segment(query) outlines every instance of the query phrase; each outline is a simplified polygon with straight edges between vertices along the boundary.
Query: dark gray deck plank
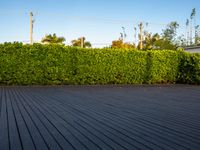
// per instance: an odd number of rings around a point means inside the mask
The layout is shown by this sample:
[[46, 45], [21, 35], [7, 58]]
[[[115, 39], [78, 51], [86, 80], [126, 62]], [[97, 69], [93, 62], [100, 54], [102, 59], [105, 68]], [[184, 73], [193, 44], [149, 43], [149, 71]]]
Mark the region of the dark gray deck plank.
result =
[[[144, 132], [144, 134], [143, 132], [144, 136], [146, 131], [147, 133], [150, 132], [150, 135], [155, 135], [155, 137], [151, 138], [153, 137], [150, 137], [153, 141], [154, 139], [158, 142], [163, 139], [165, 144], [167, 140], [167, 139], [163, 137], [163, 138], [158, 137], [161, 135], [164, 135], [162, 134], [157, 134], [157, 132], [154, 132], [153, 134], [152, 129], [149, 129], [149, 131], [145, 129], [148, 129], [148, 127], [142, 128], [139, 127], [141, 126], [136, 126], [134, 125], [135, 123], [129, 127], [125, 127], [127, 128], [131, 128], [133, 126], [135, 127], [131, 129], [131, 131], [129, 132], [131, 132], [136, 129], [139, 128], [140, 133], [141, 131]], [[183, 141], [177, 141], [179, 140], [175, 138], [175, 139], [172, 140], [176, 140], [177, 146], [180, 146], [180, 142], [183, 143], [185, 143], [182, 145], [185, 145], [186, 142], [187, 144], [187, 141], [181, 142]], [[119, 123], [118, 124], [122, 123], [121, 122], [125, 122], [124, 120], [120, 122], [120, 117], [118, 119], [113, 122], [118, 122], [119, 119]], [[174, 147], [172, 144], [172, 143], [176, 143], [172, 141], [167, 143], [169, 144], [167, 145], [172, 145]], [[110, 114], [109, 114], [106, 116], [105, 115], [103, 119], [107, 117], [108, 116], [112, 115]], [[102, 116], [96, 116], [98, 117], [94, 117], [96, 118], [100, 118]], [[181, 146], [182, 150], [184, 147], [184, 146]], [[98, 112], [100, 111], [97, 110], [93, 110]], [[89, 112], [91, 113], [92, 111], [90, 110]], [[126, 126], [126, 124], [124, 125], [121, 126]], [[91, 114], [86, 115], [88, 116]], [[117, 112], [114, 113], [117, 114]], [[115, 118], [115, 116], [112, 117]], [[109, 119], [112, 120], [112, 118]], [[110, 120], [106, 121], [107, 122]], [[126, 123], [128, 124], [129, 122]], [[115, 126], [117, 125], [112, 125]], [[160, 144], [162, 143], [161, 141]], [[80, 101], [79, 103], [81, 103]], [[166, 132], [165, 134], [167, 134]], [[157, 140], [156, 138], [157, 136]], [[137, 130], [136, 131], [137, 133]]]
[[[177, 123], [181, 117], [180, 115], [179, 115], [175, 117], [171, 118], [171, 120], [167, 117], [171, 116], [171, 112], [170, 114], [167, 114], [162, 112], [165, 110], [160, 110], [162, 113], [158, 114], [153, 114], [152, 112], [158, 113], [156, 112], [160, 112], [159, 111], [159, 110], [153, 110], [156, 108], [149, 110], [149, 109], [152, 105], [150, 102], [149, 104], [146, 100], [145, 102], [147, 106], [143, 107], [145, 106], [143, 105], [139, 107], [136, 107], [140, 105], [140, 102], [138, 105], [138, 102], [134, 100], [134, 105], [133, 105], [129, 102], [128, 101], [129, 107], [124, 107], [124, 111], [126, 111], [126, 108], [129, 112], [130, 111], [134, 110], [133, 113], [135, 112], [143, 114], [147, 114], [151, 116], [155, 116], [158, 118], [156, 119], [161, 119], [161, 122], [166, 122], [166, 121], [170, 122], [170, 124], [174, 123], [173, 128], [175, 128], [177, 124], [178, 125], [177, 129], [182, 129], [187, 126], [186, 123], [191, 122], [193, 121], [191, 119], [187, 120], [187, 119], [182, 120], [182, 122]], [[193, 130], [193, 134], [198, 134], [199, 134], [198, 121], [199, 120], [194, 120], [194, 124], [193, 122], [192, 126], [189, 126], [190, 128], [190, 130], [188, 131], [192, 132]], [[120, 107], [125, 105], [128, 102], [126, 101], [123, 103], [119, 103]], [[116, 101], [112, 101], [112, 98], [110, 98], [111, 103], [117, 103]], [[138, 98], [140, 101], [141, 103], [141, 100], [144, 104], [144, 99], [140, 99]], [[135, 99], [137, 99], [137, 96], [136, 98], [133, 94], [132, 98]], [[197, 129], [196, 131], [194, 126], [196, 123]], [[117, 110], [121, 113], [121, 108]], [[119, 106], [116, 106], [112, 108], [114, 109], [118, 107]], [[161, 106], [156, 106], [155, 104], [153, 105], [159, 108]], [[183, 117], [186, 112], [184, 110]], [[127, 98], [127, 96], [124, 96], [124, 98]], [[159, 116], [163, 114], [165, 116]], [[172, 106], [169, 107], [171, 107], [173, 108], [173, 104]], [[167, 107], [170, 108], [168, 107], [170, 106], [166, 106], [167, 109]], [[150, 96], [147, 97], [151, 98]], [[102, 99], [99, 100], [102, 101]], [[168, 118], [167, 120], [165, 119]], [[105, 105], [104, 107], [106, 107]], [[130, 108], [131, 106], [131, 110]], [[175, 119], [175, 123], [174, 121]], [[198, 136], [200, 135], [196, 135]], [[116, 100], [116, 97], [115, 98]], [[130, 100], [130, 97], [129, 98]]]
[[2, 98], [3, 94], [2, 96], [3, 92], [2, 87], [0, 87], [0, 119], [1, 117], [1, 110], [2, 106], [1, 108], [2, 104], [2, 100], [3, 96]]
[[15, 115], [14, 113], [12, 104], [11, 99], [11, 92], [10, 94], [9, 90], [6, 91], [6, 95], [7, 111], [8, 119], [9, 125], [8, 123], [9, 133], [9, 141], [10, 147], [11, 149], [22, 150], [21, 139], [18, 129], [18, 128]]
[[[69, 113], [71, 112], [65, 113], [63, 114], [62, 112], [64, 112], [64, 110], [60, 107], [55, 107], [57, 108], [56, 111], [61, 112], [62, 113], [62, 117], [63, 116], [66, 116], [72, 113]], [[116, 137], [114, 137], [114, 136], [110, 134], [106, 131], [105, 134], [109, 134], [109, 136], [114, 138], [119, 142], [116, 144], [119, 144], [120, 143], [118, 138], [117, 140]], [[54, 107], [56, 104], [52, 102], [51, 102], [50, 106], [48, 104], [48, 103], [45, 104], [47, 107], [52, 107], [51, 106], [52, 103]], [[120, 149], [122, 148], [125, 149], [123, 148], [128, 149], [124, 147], [124, 148], [119, 145], [116, 147], [114, 148], [116, 149]], [[75, 121], [78, 121], [79, 119], [76, 118], [79, 118], [78, 116], [74, 116], [74, 118], [75, 118], [77, 119], [72, 119]], [[131, 148], [130, 146], [130, 144], [128, 148], [131, 149], [129, 148], [134, 149], [133, 145]], [[45, 97], [44, 99], [42, 99], [41, 103], [45, 101]], [[72, 118], [67, 118], [67, 120], [70, 120]], [[88, 148], [90, 149], [94, 149], [90, 147]], [[49, 108], [47, 109], [51, 110], [51, 108]], [[122, 144], [124, 141], [121, 141]], [[47, 100], [50, 101], [50, 99]], [[56, 114], [55, 110], [54, 112]], [[77, 111], [76, 114], [78, 114]], [[77, 130], [81, 131], [78, 129], [77, 129]], [[72, 109], [71, 111], [73, 111]], [[66, 120], [65, 118], [64, 120]], [[73, 125], [75, 125], [74, 123]], [[87, 145], [89, 146], [89, 144]]]
[[64, 86], [44, 87], [40, 86], [36, 87], [0, 87], [0, 150], [19, 150], [23, 149], [50, 150], [64, 149], [73, 150], [118, 150], [123, 149], [132, 150], [143, 149], [141, 150], [156, 149], [156, 150], [163, 149], [185, 149], [200, 150], [200, 144], [200, 86], [178, 85], [159, 85], [147, 86]]
[[[44, 139], [46, 142], [49, 148], [50, 147], [52, 149], [56, 150], [63, 149], [56, 143], [56, 139], [52, 137], [44, 126], [44, 124], [42, 124], [42, 120], [40, 120], [40, 115], [42, 114], [37, 115], [36, 116], [34, 111], [31, 111], [31, 107], [30, 107], [27, 105], [26, 105], [25, 101], [21, 100], [24, 98], [22, 97], [18, 97], [20, 96], [16, 93], [17, 92], [13, 90], [14, 95], [16, 99], [15, 100], [15, 101], [19, 101], [21, 105], [25, 108], [27, 112], [31, 117], [41, 134], [44, 138]], [[32, 146], [30, 146], [30, 144], [34, 144], [33, 141], [32, 137], [30, 137], [30, 138], [30, 142], [28, 138], [21, 141], [25, 142], [29, 141], [30, 143], [22, 143], [25, 144], [27, 147], [23, 149], [28, 149], [28, 146], [29, 147], [33, 147], [34, 146], [36, 149], [36, 146], [34, 145]], [[27, 138], [28, 132], [24, 134], [23, 132], [25, 131], [22, 131], [22, 136], [24, 135]], [[24, 129], [25, 130], [27, 126], [25, 126]], [[22, 124], [22, 122], [24, 123], [25, 121], [21, 121]]]
[[15, 116], [15, 120], [18, 127], [19, 137], [20, 135], [20, 141], [22, 146], [22, 150], [23, 149], [35, 150], [36, 148], [33, 142], [32, 136], [30, 135], [29, 130], [22, 115], [16, 102], [17, 101], [18, 101], [13, 94], [13, 91], [12, 94], [10, 92], [11, 98], [10, 96], [13, 108], [13, 111]]
[[[51, 113], [47, 110], [45, 109], [46, 105], [45, 107], [41, 106], [42, 103], [38, 103], [34, 100], [38, 100], [36, 99], [35, 99], [31, 101], [30, 104], [38, 109], [41, 113], [42, 114], [49, 120], [60, 133], [62, 133], [62, 134], [69, 142], [75, 149], [78, 148], [83, 149], [83, 150], [87, 148], [81, 143], [77, 137], [73, 135], [69, 129], [64, 126], [63, 125], [61, 121], [59, 120], [58, 119], [55, 113]], [[69, 148], [71, 147], [66, 147]]]
[[[106, 125], [102, 125], [105, 124], [103, 120], [103, 122], [99, 122], [99, 120], [91, 117], [87, 117], [91, 115], [89, 114], [84, 116], [85, 112], [80, 112], [78, 109], [78, 111], [73, 109], [69, 107], [69, 102], [66, 106], [63, 102], [62, 105], [63, 106], [57, 108], [56, 110], [61, 110], [62, 115], [65, 116], [67, 114], [74, 112], [75, 115], [79, 114], [78, 115], [77, 117], [81, 119], [81, 120], [85, 120], [86, 124], [88, 121], [89, 125], [91, 122], [94, 126], [94, 128], [95, 128], [102, 132], [105, 130], [106, 135], [107, 134], [110, 133], [114, 134], [114, 136], [115, 141], [117, 136], [117, 135], [123, 140], [125, 140], [127, 143], [129, 140], [129, 145], [130, 143], [133, 144], [137, 147], [138, 144], [138, 149], [140, 148], [145, 149], [149, 149], [147, 145], [151, 145], [152, 144], [150, 143], [146, 143], [146, 147], [142, 144], [140, 143], [142, 142], [137, 142], [136, 139], [131, 138], [126, 135], [121, 133], [121, 134], [117, 131], [111, 127], [110, 127]], [[65, 114], [64, 111], [67, 106], [69, 110]], [[119, 140], [118, 139], [118, 143], [124, 143], [122, 142], [124, 141], [119, 142]], [[107, 136], [112, 137], [113, 135], [110, 135], [110, 134]], [[134, 149], [133, 145], [132, 145], [131, 149]], [[157, 147], [154, 145], [151, 146], [155, 146], [158, 150], [159, 147]], [[99, 118], [101, 116], [99, 116], [95, 118]], [[76, 100], [74, 99], [71, 97], [72, 100]], [[59, 99], [55, 99], [58, 101], [59, 101]], [[55, 106], [56, 106], [55, 102], [54, 105]], [[91, 111], [90, 111], [91, 113], [93, 112]], [[51, 103], [53, 103], [52, 101]], [[109, 122], [108, 120], [107, 122]], [[141, 138], [140, 140], [142, 140]]]
[[[180, 147], [183, 149], [185, 147]], [[179, 144], [176, 145], [181, 146]], [[96, 118], [98, 118], [97, 116]], [[82, 105], [82, 104], [81, 103], [81, 105]], [[98, 110], [97, 109], [97, 111], [98, 111]], [[173, 143], [173, 142], [172, 141], [172, 143]], [[184, 144], [183, 143], [183, 145], [184, 145]]]
[[20, 102], [20, 100], [17, 100], [16, 102], [19, 108], [24, 119], [24, 121], [28, 129], [34, 144], [37, 150], [47, 150], [49, 149], [47, 143], [46, 144], [44, 138], [41, 134], [41, 132], [37, 127], [35, 123], [30, 115], [31, 114], [28, 114], [25, 107], [23, 107], [23, 106]]
[[[87, 110], [81, 112], [81, 109], [79, 109], [79, 112], [75, 112], [79, 114], [79, 115], [86, 114], [85, 116], [82, 116], [82, 119], [86, 117], [86, 116], [90, 116], [89, 122], [91, 122], [94, 124], [96, 124], [96, 127], [101, 127], [100, 130], [107, 129], [107, 132], [111, 132], [116, 134], [114, 135], [120, 134], [120, 136], [121, 138], [126, 140], [131, 142], [129, 143], [134, 143], [134, 144], [139, 146], [137, 147], [144, 149], [149, 147], [143, 147], [144, 145], [142, 144], [146, 144], [146, 146], [150, 146], [155, 149], [159, 149], [160, 148], [157, 144], [157, 147], [156, 144], [151, 144], [153, 143], [151, 139], [147, 137], [147, 133], [146, 135], [144, 132], [142, 136], [141, 130], [139, 134], [139, 132], [133, 128], [129, 131], [125, 129], [129, 129], [130, 128], [126, 126], [128, 125], [122, 123], [121, 119], [112, 121], [114, 117], [108, 118], [108, 116], [104, 114], [95, 114], [97, 113], [93, 111], [95, 110], [90, 109], [88, 114], [87, 111]], [[156, 140], [156, 142], [159, 142], [159, 139], [157, 139], [154, 137]], [[146, 138], [140, 138], [143, 136], [146, 136]], [[98, 122], [94, 122], [95, 119]], [[134, 134], [134, 140], [132, 138]], [[130, 138], [133, 140], [133, 141], [130, 141]], [[135, 132], [132, 131], [135, 130]], [[164, 146], [167, 147], [167, 145]], [[150, 140], [151, 142], [148, 141]], [[97, 118], [99, 119], [96, 119]], [[107, 118], [109, 119], [106, 119]]]
[[3, 87], [2, 92], [2, 107], [1, 111], [0, 124], [0, 150], [8, 150], [10, 149], [9, 136], [8, 118], [7, 111], [7, 107], [5, 95], [5, 91]]
[[[52, 148], [50, 145], [51, 149], [55, 147], [56, 147], [57, 143], [61, 148], [61, 149], [65, 149], [67, 146], [67, 149], [72, 150], [74, 150], [73, 146], [72, 146], [59, 130], [51, 122], [48, 118], [46, 118], [42, 112], [33, 104], [28, 101], [31, 101], [30, 97], [28, 97], [24, 94], [21, 94], [24, 92], [18, 92], [19, 96], [25, 101], [23, 103], [25, 104], [27, 108], [31, 108], [29, 109], [29, 113], [33, 115], [35, 114], [36, 116], [35, 115], [34, 119], [39, 120], [42, 122], [37, 121], [38, 124], [42, 124], [46, 127], [44, 128], [43, 129], [42, 133], [43, 132], [49, 132], [44, 134], [48, 134], [50, 136], [50, 134], [55, 141], [49, 141], [54, 143], [48, 143], [49, 145], [54, 144], [55, 144]], [[45, 136], [45, 140], [48, 140], [49, 137]], [[47, 131], [45, 131], [45, 128], [46, 128]], [[50, 140], [52, 140], [51, 138]]]

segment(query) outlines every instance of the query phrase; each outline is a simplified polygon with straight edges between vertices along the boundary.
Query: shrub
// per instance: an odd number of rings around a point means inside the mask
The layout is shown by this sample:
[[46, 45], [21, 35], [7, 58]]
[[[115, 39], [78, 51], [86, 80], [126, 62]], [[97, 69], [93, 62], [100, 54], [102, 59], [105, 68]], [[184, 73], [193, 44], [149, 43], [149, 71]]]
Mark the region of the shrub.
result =
[[66, 50], [66, 47], [58, 45], [42, 45], [38, 44], [21, 46], [17, 43], [18, 44], [12, 44], [4, 45], [4, 47], [0, 49], [0, 84], [20, 84], [24, 85], [33, 84], [65, 84], [69, 82], [70, 70], [70, 58], [69, 51]]
[[151, 83], [174, 83], [176, 80], [178, 74], [179, 66], [179, 54], [177, 51], [165, 50], [159, 51], [161, 50], [158, 50], [154, 51], [148, 51], [148, 63], [149, 67], [148, 72], [148, 82]]
[[177, 78], [177, 82], [180, 83], [198, 84], [200, 83], [200, 54], [195, 54], [183, 53], [182, 52], [181, 57], [179, 65], [179, 73]]
[[146, 52], [134, 51], [121, 50], [121, 49], [117, 50], [107, 49], [77, 49], [76, 54], [77, 59], [76, 66], [76, 75], [73, 77], [75, 82], [78, 84], [132, 84], [136, 83], [138, 84], [142, 83], [145, 81], [146, 71], [146, 67], [147, 63], [146, 60], [147, 54]]
[[39, 44], [27, 45], [23, 45], [20, 43], [7, 43], [3, 44], [0, 44], [0, 84], [28, 85], [63, 84], [131, 84], [154, 83], [200, 83], [200, 54], [189, 54], [182, 51], [177, 51], [165, 50], [161, 51], [157, 50], [149, 51], [125, 50], [121, 49], [84, 49], [59, 45], [43, 45]]

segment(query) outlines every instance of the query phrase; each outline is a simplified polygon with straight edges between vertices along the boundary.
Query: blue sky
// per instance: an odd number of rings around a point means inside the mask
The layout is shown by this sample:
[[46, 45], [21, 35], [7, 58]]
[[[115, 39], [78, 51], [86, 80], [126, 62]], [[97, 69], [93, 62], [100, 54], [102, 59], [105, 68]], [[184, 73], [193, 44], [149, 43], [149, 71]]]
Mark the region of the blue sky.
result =
[[29, 41], [29, 12], [33, 11], [35, 20], [34, 27], [34, 41], [40, 41], [44, 34], [55, 33], [59, 36], [64, 36], [66, 39], [66, 43], [70, 43], [71, 40], [83, 36], [88, 40], [99, 45], [109, 43], [113, 40], [119, 38], [122, 26], [124, 26], [128, 36], [126, 40], [131, 42], [134, 41], [134, 26], [138, 24], [141, 21], [150, 23], [145, 29], [151, 32], [161, 32], [165, 25], [166, 24], [172, 21], [177, 21], [181, 26], [179, 32], [185, 32], [184, 27], [186, 20], [189, 16], [191, 11], [194, 6], [197, 10], [197, 23], [200, 23], [200, 9], [198, 10], [199, 0], [72, 0], [74, 1], [65, 0], [0, 0], [0, 18], [1, 22], [0, 35], [0, 42], [11, 41]]

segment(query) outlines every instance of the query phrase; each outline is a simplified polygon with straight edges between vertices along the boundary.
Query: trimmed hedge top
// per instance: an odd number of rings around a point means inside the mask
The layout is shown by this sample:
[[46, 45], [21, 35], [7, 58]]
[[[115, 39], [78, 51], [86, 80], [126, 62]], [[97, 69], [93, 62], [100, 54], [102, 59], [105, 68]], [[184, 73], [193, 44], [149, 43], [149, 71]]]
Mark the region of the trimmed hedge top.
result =
[[42, 44], [24, 45], [17, 43], [13, 44], [0, 44], [0, 84], [13, 85], [38, 85], [61, 84], [127, 84], [160, 83], [200, 83], [200, 54], [190, 54], [180, 51], [163, 50], [161, 51], [157, 50], [147, 51], [126, 50], [118, 49], [120, 50], [106, 49], [84, 49], [59, 45], [40, 45]]

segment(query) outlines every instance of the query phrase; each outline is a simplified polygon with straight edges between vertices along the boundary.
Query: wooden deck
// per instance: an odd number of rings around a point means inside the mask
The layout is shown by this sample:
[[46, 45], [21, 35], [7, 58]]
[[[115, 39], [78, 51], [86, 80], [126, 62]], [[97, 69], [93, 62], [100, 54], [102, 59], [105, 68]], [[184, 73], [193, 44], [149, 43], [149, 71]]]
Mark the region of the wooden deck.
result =
[[61, 150], [132, 150], [138, 149], [145, 150], [153, 149], [158, 150], [162, 149], [169, 150], [173, 149], [182, 150], [200, 150], [200, 86], [170, 85], [168, 86], [69, 86], [47, 87], [0, 87], [0, 150]]

